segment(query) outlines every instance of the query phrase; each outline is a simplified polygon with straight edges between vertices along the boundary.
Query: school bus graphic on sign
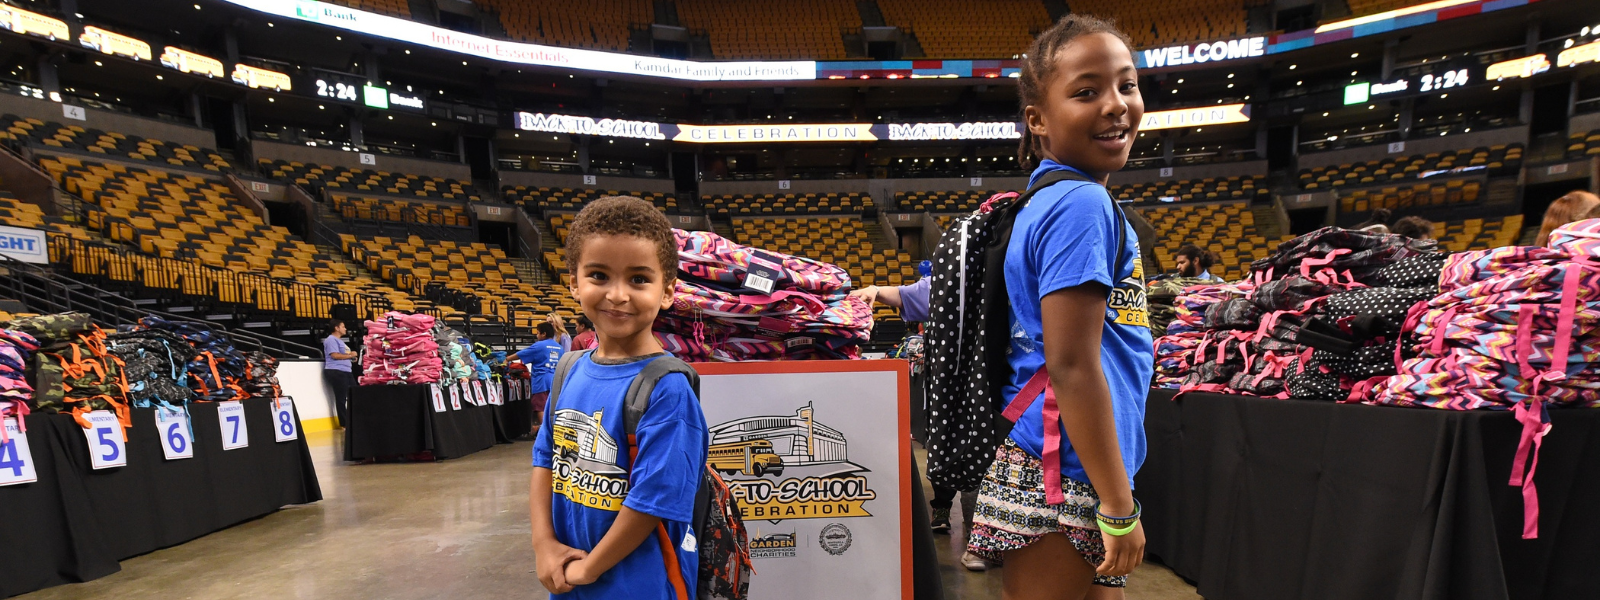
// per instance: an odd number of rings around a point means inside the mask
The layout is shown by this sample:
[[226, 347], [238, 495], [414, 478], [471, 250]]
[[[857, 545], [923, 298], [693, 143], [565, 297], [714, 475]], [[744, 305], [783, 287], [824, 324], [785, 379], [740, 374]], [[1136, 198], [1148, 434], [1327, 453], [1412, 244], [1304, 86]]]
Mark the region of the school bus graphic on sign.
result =
[[151, 46], [147, 43], [134, 38], [92, 26], [85, 26], [83, 33], [80, 37], [80, 44], [87, 48], [99, 51], [105, 54], [121, 56], [137, 60], [152, 60]]
[[70, 32], [66, 23], [62, 21], [0, 3], [0, 29], [6, 29], [15, 33], [33, 35], [46, 38], [53, 41], [58, 40], [70, 40]]
[[710, 427], [711, 446], [707, 461], [710, 467], [730, 475], [727, 482], [740, 507], [743, 519], [762, 519], [776, 522], [787, 519], [867, 517], [866, 503], [877, 498], [866, 475], [870, 470], [849, 461], [848, 442], [843, 433], [818, 421], [813, 404], [808, 403], [789, 415], [757, 415], [729, 421]]

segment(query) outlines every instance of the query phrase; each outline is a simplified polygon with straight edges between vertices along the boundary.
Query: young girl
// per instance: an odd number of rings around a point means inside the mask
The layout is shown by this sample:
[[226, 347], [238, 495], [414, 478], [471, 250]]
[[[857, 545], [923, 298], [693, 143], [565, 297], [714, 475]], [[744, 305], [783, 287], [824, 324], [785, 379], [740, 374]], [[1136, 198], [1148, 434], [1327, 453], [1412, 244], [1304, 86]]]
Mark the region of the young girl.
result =
[[[1046, 424], [1043, 410], [1051, 394], [1041, 394], [1020, 419], [998, 453], [981, 487], [969, 551], [990, 560], [1004, 560], [1003, 596], [1007, 599], [1119, 598], [1127, 576], [1143, 559], [1144, 537], [1132, 491], [1132, 477], [1145, 457], [1143, 414], [1153, 363], [1137, 238], [1104, 186], [1109, 174], [1123, 167], [1144, 112], [1130, 42], [1107, 21], [1072, 14], [1038, 36], [1024, 59], [1018, 87], [1026, 126], [1018, 158], [1034, 169], [1034, 182], [1051, 171], [1070, 170], [1096, 183], [1068, 179], [1037, 192], [1016, 218], [1003, 270], [1012, 307], [1010, 363], [1014, 373], [1006, 392], [1007, 402], [1043, 368], [1060, 415]], [[1046, 441], [1045, 426], [1059, 430], [1058, 450]], [[1059, 478], [1045, 479], [1057, 469], [1040, 458], [1058, 454]], [[1049, 502], [1052, 491], [1065, 501]]]

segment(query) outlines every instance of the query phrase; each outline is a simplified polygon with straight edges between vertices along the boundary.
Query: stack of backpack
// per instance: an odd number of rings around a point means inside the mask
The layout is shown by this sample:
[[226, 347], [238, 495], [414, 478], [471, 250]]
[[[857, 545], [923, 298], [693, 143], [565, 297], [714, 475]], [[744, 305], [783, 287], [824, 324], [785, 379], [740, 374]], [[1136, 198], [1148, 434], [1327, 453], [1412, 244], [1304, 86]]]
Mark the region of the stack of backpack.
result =
[[723, 360], [728, 361], [794, 359], [851, 359], [860, 357], [859, 344], [870, 339], [871, 308], [864, 300], [848, 297], [851, 284], [848, 273], [835, 265], [739, 245], [711, 232], [673, 230], [679, 249], [678, 279], [671, 308], [659, 314], [653, 329], [666, 350], [687, 361]]
[[[18, 418], [19, 429], [26, 430], [21, 418], [29, 413], [28, 403], [33, 397], [33, 388], [26, 378], [26, 371], [33, 352], [38, 349], [38, 342], [30, 335], [23, 332], [0, 328], [0, 424], [7, 418]], [[4, 429], [0, 426], [0, 443], [7, 437]]]
[[471, 344], [464, 335], [454, 329], [439, 323], [433, 327], [433, 334], [443, 368], [442, 379], [448, 381], [460, 381], [474, 378], [477, 371], [474, 364], [475, 359], [471, 351]]
[[473, 343], [473, 353], [477, 360], [484, 365], [488, 372], [487, 381], [498, 382], [504, 380], [506, 373], [507, 355], [504, 351], [496, 350], [484, 343]]
[[1202, 283], [1183, 287], [1173, 298], [1171, 302], [1173, 313], [1159, 336], [1154, 339], [1155, 369], [1153, 387], [1176, 388], [1180, 387], [1191, 368], [1193, 356], [1205, 337], [1204, 325], [1207, 312], [1211, 306], [1248, 295], [1251, 285], [1237, 283]]
[[128, 385], [128, 398], [135, 407], [146, 408], [157, 406], [172, 408], [185, 406], [197, 398], [196, 392], [188, 387], [188, 366], [198, 355], [187, 341], [175, 334], [161, 329], [138, 329], [109, 335], [107, 342], [107, 351], [122, 361]]
[[128, 388], [121, 361], [106, 351], [106, 332], [93, 324], [87, 314], [73, 312], [17, 319], [10, 322], [9, 328], [31, 336], [39, 344], [29, 369], [33, 377], [33, 409], [48, 413], [70, 413], [84, 426], [88, 426], [82, 415], [95, 410], [106, 410], [114, 412], [125, 428], [131, 426], [128, 399]]
[[435, 319], [430, 315], [388, 312], [378, 320], [365, 322], [367, 333], [363, 341], [362, 359], [363, 373], [358, 382], [362, 385], [391, 384], [413, 384], [436, 383], [440, 381], [444, 367], [433, 331]]
[[203, 324], [186, 322], [175, 322], [152, 316], [139, 320], [140, 328], [165, 331], [176, 335], [188, 343], [195, 355], [187, 364], [187, 383], [196, 394], [196, 400], [214, 402], [244, 399], [247, 395], [241, 384], [246, 379], [249, 367], [245, 355], [235, 347], [226, 335]]
[[279, 363], [278, 359], [262, 352], [256, 351], [245, 354], [248, 367], [247, 374], [242, 386], [246, 393], [255, 398], [278, 398], [282, 396], [280, 383], [276, 375]]
[[1167, 334], [1168, 325], [1179, 316], [1177, 300], [1189, 286], [1206, 285], [1211, 281], [1189, 277], [1170, 277], [1149, 283], [1146, 292], [1147, 304], [1152, 337], [1159, 337]]

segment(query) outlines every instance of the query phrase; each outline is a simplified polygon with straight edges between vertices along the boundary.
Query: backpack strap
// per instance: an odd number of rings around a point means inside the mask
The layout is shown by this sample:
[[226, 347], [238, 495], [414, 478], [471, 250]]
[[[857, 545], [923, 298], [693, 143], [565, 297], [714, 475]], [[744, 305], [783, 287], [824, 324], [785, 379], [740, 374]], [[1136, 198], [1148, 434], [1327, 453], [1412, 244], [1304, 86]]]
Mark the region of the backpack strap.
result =
[[[697, 398], [699, 393], [699, 375], [682, 360], [670, 355], [664, 355], [651, 360], [632, 381], [624, 401], [624, 431], [626, 435], [630, 460], [629, 465], [629, 479], [631, 488], [631, 476], [638, 456], [637, 430], [639, 422], [647, 409], [654, 389], [661, 379], [672, 373], [681, 373], [686, 377]], [[682, 574], [674, 544], [663, 520], [656, 527], [656, 536], [665, 564], [666, 576], [677, 600], [692, 600], [693, 596]], [[701, 498], [706, 486], [700, 485], [696, 495], [695, 521], [690, 523], [691, 530], [699, 523]]]
[[575, 364], [591, 353], [592, 349], [581, 351], [564, 353], [560, 358], [555, 369], [551, 386], [547, 399], [547, 404], [552, 405], [559, 394], [564, 383]]

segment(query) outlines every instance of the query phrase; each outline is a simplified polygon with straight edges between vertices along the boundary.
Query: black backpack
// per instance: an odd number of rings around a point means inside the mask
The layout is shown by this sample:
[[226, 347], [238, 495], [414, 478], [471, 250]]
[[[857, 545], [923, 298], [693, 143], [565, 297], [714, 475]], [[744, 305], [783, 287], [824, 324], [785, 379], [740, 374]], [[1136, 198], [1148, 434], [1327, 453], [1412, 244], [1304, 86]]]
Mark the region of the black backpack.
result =
[[[748, 597], [749, 580], [753, 572], [747, 533], [742, 521], [737, 503], [725, 481], [707, 465], [696, 495], [691, 527], [698, 540], [698, 584], [694, 597], [700, 600], [721, 599], [742, 600]], [[668, 355], [652, 359], [631, 382], [624, 404], [624, 429], [630, 457], [630, 472], [637, 455], [636, 429], [649, 404], [655, 385], [669, 373], [683, 374], [699, 399], [699, 374], [681, 359]], [[558, 360], [547, 405], [553, 409], [564, 382], [574, 365], [593, 350], [567, 352]], [[673, 546], [662, 523], [656, 531], [665, 552]]]
[[[987, 204], [992, 209], [957, 218], [942, 236], [934, 254], [927, 339], [928, 391], [928, 478], [933, 485], [967, 491], [976, 490], [1013, 423], [1002, 414], [1003, 390], [1012, 376], [1007, 357], [1010, 344], [1011, 303], [1005, 286], [1004, 263], [1016, 216], [1036, 192], [1062, 181], [1092, 181], [1073, 170], [1057, 170], [1047, 173], [1023, 194], [1006, 193], [994, 196]], [[1113, 276], [1126, 239], [1126, 217], [1113, 198], [1118, 242], [1113, 252]]]

